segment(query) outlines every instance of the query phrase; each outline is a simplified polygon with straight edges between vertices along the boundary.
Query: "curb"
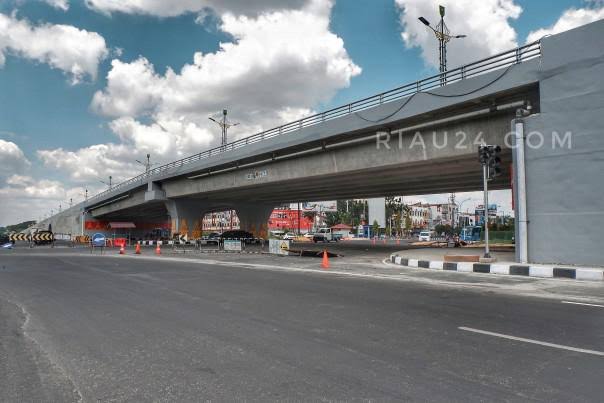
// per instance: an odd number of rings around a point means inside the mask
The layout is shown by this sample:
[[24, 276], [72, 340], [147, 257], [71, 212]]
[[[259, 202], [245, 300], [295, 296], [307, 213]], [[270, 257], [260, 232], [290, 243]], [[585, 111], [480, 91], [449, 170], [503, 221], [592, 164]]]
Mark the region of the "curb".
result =
[[524, 276], [542, 278], [559, 278], [590, 281], [604, 281], [604, 270], [584, 268], [567, 268], [551, 266], [542, 266], [514, 264], [494, 263], [449, 262], [437, 261], [432, 261], [404, 258], [393, 253], [390, 257], [391, 262], [398, 265], [416, 268], [449, 271], [468, 272], [490, 274]]

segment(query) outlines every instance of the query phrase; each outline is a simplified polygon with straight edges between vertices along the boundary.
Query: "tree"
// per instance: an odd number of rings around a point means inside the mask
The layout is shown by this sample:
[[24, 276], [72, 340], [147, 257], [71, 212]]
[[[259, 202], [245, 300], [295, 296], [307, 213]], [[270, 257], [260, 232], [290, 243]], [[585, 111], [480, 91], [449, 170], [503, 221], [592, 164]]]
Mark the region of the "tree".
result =
[[375, 236], [379, 235], [379, 228], [380, 230], [379, 224], [377, 220], [374, 220], [372, 227], [373, 236]]
[[26, 221], [18, 224], [6, 226], [6, 232], [19, 232], [24, 230], [37, 222], [35, 221]]

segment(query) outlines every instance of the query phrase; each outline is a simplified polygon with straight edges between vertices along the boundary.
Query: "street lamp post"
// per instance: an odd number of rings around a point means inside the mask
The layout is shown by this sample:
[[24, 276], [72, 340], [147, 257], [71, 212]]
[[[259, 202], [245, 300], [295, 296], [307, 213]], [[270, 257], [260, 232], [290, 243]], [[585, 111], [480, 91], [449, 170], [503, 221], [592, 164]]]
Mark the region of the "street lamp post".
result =
[[440, 81], [441, 85], [446, 85], [446, 69], [447, 71], [446, 46], [451, 39], [458, 38], [463, 38], [467, 35], [451, 35], [449, 30], [444, 21], [445, 11], [445, 6], [439, 6], [440, 21], [435, 28], [432, 27], [427, 19], [421, 16], [417, 19], [432, 30], [439, 42], [439, 63]]
[[240, 123], [229, 123], [227, 120], [227, 109], [224, 109], [222, 113], [222, 120], [220, 121], [210, 117], [208, 119], [214, 122], [221, 127], [221, 145], [224, 147], [227, 143], [228, 129], [231, 127], [236, 126]]

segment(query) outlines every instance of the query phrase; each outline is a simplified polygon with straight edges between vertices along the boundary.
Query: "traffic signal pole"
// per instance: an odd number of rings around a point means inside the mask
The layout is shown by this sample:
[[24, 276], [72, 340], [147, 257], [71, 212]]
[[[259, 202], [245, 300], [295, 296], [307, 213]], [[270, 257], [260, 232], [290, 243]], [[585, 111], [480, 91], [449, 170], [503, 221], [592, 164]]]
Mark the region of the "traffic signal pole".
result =
[[484, 258], [491, 258], [490, 254], [489, 245], [489, 230], [488, 226], [489, 222], [488, 205], [488, 165], [483, 165], [483, 176], [484, 198], [484, 215], [485, 231], [484, 235], [485, 245], [485, 251]]

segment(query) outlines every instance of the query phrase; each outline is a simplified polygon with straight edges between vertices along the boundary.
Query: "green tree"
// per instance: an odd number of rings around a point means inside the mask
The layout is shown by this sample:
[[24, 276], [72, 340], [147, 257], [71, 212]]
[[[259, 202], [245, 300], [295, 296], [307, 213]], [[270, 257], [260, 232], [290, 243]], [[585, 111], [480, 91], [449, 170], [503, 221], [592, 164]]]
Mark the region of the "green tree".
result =
[[380, 227], [378, 221], [376, 220], [374, 220], [372, 227], [372, 235], [375, 236], [379, 235], [379, 231]]

